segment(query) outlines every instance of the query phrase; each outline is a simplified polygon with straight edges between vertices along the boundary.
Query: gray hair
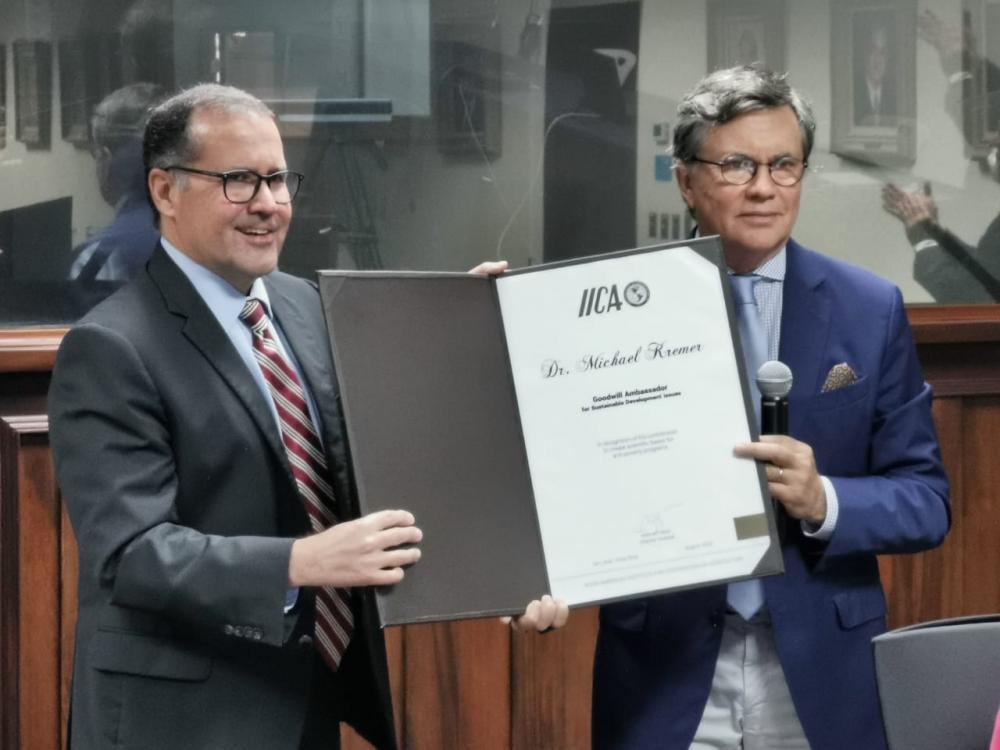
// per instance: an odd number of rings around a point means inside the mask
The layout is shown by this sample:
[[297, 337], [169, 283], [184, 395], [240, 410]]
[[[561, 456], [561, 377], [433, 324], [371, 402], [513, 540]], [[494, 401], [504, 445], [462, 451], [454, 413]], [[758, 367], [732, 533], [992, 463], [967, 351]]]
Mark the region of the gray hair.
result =
[[190, 133], [190, 123], [194, 112], [208, 111], [236, 115], [251, 115], [273, 120], [275, 116], [272, 110], [263, 102], [251, 94], [235, 87], [208, 83], [197, 85], [177, 93], [153, 109], [146, 126], [143, 143], [143, 162], [147, 173], [154, 168], [162, 169], [174, 164], [191, 162], [197, 158], [199, 145]]
[[674, 129], [673, 154], [675, 159], [688, 164], [696, 158], [708, 131], [713, 127], [724, 124], [748, 112], [787, 106], [794, 111], [802, 134], [804, 160], [808, 160], [813, 146], [816, 123], [811, 107], [805, 99], [787, 83], [787, 74], [778, 74], [756, 66], [747, 65], [718, 70], [703, 78], [682, 100], [677, 111], [678, 119]]
[[104, 98], [95, 108], [91, 121], [91, 136], [94, 144], [113, 152], [131, 141], [139, 142], [142, 137], [152, 106], [162, 99], [165, 93], [161, 87], [153, 83], [134, 83], [115, 90]]

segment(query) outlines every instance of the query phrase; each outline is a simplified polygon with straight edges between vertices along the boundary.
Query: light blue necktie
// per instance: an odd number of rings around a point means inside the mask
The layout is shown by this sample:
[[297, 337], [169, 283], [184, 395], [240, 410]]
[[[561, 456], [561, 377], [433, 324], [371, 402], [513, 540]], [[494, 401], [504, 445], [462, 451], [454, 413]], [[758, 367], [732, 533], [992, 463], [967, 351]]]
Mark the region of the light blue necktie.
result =
[[[755, 414], [759, 424], [760, 418], [760, 394], [756, 384], [756, 374], [759, 368], [767, 359], [768, 344], [766, 331], [757, 306], [753, 290], [760, 277], [755, 275], [732, 275], [730, 279], [737, 310], [738, 327]], [[727, 595], [727, 603], [748, 622], [764, 603], [763, 583], [758, 579], [729, 583]]]

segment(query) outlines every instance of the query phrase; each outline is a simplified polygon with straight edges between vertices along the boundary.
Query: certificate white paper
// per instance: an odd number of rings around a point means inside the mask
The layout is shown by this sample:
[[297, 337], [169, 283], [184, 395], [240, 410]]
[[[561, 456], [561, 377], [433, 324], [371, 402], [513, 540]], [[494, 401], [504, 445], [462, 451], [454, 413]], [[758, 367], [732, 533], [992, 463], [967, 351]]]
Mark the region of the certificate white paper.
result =
[[685, 587], [709, 580], [733, 579], [752, 575], [771, 545], [757, 465], [732, 455], [735, 444], [752, 440], [719, 267], [693, 249], [682, 247], [663, 252], [630, 254], [497, 279], [497, 289], [552, 594], [574, 604], [626, 597], [647, 591]]

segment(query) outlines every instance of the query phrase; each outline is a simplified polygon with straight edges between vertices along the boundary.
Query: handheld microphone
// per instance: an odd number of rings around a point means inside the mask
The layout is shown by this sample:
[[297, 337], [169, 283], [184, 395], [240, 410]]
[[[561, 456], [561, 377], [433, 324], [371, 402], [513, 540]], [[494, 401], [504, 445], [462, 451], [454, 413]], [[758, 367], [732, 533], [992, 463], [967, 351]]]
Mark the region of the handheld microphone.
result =
[[[787, 397], [793, 385], [793, 376], [789, 367], [780, 361], [773, 360], [764, 363], [759, 369], [756, 375], [756, 383], [761, 396], [761, 435], [787, 435], [789, 428], [788, 418], [789, 408]], [[782, 505], [776, 501], [774, 504], [776, 528], [779, 540], [783, 544], [787, 538], [789, 518]]]
[[793, 386], [793, 375], [788, 366], [779, 361], [772, 360], [764, 363], [759, 369], [756, 375], [756, 383], [761, 396], [761, 434], [780, 435], [788, 435], [788, 403], [787, 396]]

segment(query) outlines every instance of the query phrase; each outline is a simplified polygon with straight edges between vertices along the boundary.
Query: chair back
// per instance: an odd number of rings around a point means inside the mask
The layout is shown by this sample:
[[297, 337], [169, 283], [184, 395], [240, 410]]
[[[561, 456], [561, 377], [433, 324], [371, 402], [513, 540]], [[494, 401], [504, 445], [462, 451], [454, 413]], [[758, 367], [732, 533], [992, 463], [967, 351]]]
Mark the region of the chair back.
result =
[[889, 750], [983, 750], [988, 747], [1000, 701], [1000, 613], [927, 622], [890, 631], [873, 639], [878, 687]]

